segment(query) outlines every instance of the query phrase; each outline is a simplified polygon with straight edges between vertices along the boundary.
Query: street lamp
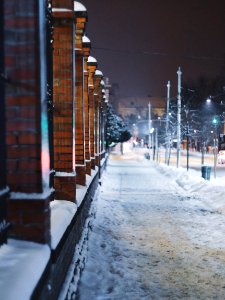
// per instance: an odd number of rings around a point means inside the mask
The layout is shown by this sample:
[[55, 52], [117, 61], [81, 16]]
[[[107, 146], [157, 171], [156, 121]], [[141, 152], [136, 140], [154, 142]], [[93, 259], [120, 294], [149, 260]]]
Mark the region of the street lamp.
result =
[[165, 163], [168, 164], [169, 164], [169, 147], [170, 139], [168, 130], [169, 128], [169, 115], [170, 117], [171, 113], [169, 113], [170, 97], [170, 90], [171, 84], [170, 86], [170, 81], [168, 81], [167, 86], [167, 102], [166, 119], [166, 146], [165, 159]]
[[206, 100], [207, 103], [211, 103], [211, 96], [209, 96]]
[[150, 160], [150, 155], [151, 141], [151, 132], [152, 128], [151, 113], [151, 105], [149, 101], [148, 106], [148, 115], [149, 129], [149, 144], [148, 142], [149, 146], [149, 158]]
[[177, 169], [180, 165], [180, 154], [181, 136], [181, 74], [182, 76], [181, 68], [179, 67], [177, 72], [178, 78], [178, 87], [177, 104]]

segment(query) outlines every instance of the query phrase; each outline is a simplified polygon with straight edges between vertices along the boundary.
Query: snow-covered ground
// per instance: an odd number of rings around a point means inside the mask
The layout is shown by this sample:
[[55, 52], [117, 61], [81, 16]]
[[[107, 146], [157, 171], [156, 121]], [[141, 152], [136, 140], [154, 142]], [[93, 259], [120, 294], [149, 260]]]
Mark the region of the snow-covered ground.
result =
[[194, 299], [225, 299], [225, 178], [220, 178], [216, 180], [205, 181], [199, 172], [192, 170], [179, 169], [150, 161], [144, 159], [143, 154], [128, 152], [123, 156], [112, 154], [102, 180], [98, 195], [95, 200], [93, 207], [95, 217], [87, 240], [87, 229], [83, 251], [79, 248], [73, 262], [79, 261], [86, 264], [77, 290], [78, 272], [69, 286], [67, 277], [68, 298], [84, 300], [95, 299]]
[[[77, 185], [76, 196], [76, 203], [63, 200], [55, 200], [50, 203], [51, 217], [51, 224], [50, 228], [51, 238], [50, 248], [48, 245], [41, 245], [37, 243], [22, 241], [18, 241], [13, 239], [9, 239], [8, 242], [0, 247], [0, 300], [29, 300], [50, 259], [52, 249], [56, 249], [63, 235], [77, 211], [77, 209], [81, 204], [93, 179], [96, 175], [99, 169], [97, 168], [91, 172], [91, 176], [86, 175], [86, 186]], [[40, 194], [32, 194], [10, 193], [16, 198], [24, 197], [35, 198], [40, 197]], [[59, 175], [66, 176], [65, 172]], [[41, 196], [45, 198], [46, 194]]]

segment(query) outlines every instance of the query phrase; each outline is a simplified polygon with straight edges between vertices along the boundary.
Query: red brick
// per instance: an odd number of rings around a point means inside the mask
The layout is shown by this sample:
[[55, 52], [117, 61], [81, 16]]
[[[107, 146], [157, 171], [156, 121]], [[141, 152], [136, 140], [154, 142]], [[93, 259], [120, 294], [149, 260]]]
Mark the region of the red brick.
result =
[[54, 137], [55, 139], [62, 138], [62, 139], [67, 138], [71, 138], [71, 140], [73, 135], [72, 131], [64, 132], [55, 132], [54, 130]]
[[27, 226], [17, 225], [16, 223], [12, 222], [12, 226], [9, 232], [9, 236], [19, 239], [24, 240], [28, 240], [40, 243], [48, 243], [49, 241], [50, 235], [49, 237], [50, 232], [49, 228], [47, 228], [44, 226]]
[[54, 117], [54, 122], [58, 123], [56, 124], [62, 124], [60, 123], [65, 124], [65, 123], [67, 124], [71, 124], [72, 120], [70, 119], [72, 119], [72, 115], [70, 111], [70, 116], [66, 116]]
[[13, 172], [17, 170], [18, 166], [18, 161], [14, 159], [8, 159], [7, 162], [7, 167], [9, 171]]
[[[29, 84], [30, 88], [31, 89], [35, 89], [35, 85], [31, 83], [27, 83], [32, 79], [36, 79], [35, 78], [37, 75], [37, 73], [35, 69], [31, 67], [31, 68], [27, 69], [29, 68], [24, 69], [20, 68], [21, 69], [14, 70], [9, 73], [9, 76], [12, 78], [19, 78], [21, 82], [21, 80], [26, 80], [25, 86], [28, 87]], [[23, 83], [20, 82], [16, 83], [22, 87], [23, 87]]]
[[38, 117], [39, 115], [39, 113], [38, 109], [34, 106], [21, 106], [19, 112], [19, 117], [22, 118], [28, 118], [33, 119]]
[[57, 138], [59, 139], [54, 139], [54, 145], [57, 146], [72, 146], [72, 139], [64, 139], [66, 138], [61, 139]]
[[27, 105], [32, 104], [37, 104], [40, 100], [35, 96], [29, 96], [25, 95], [27, 96], [7, 96], [6, 101], [7, 101], [7, 105], [20, 105], [29, 104]]
[[30, 160], [25, 159], [24, 160], [20, 160], [18, 163], [19, 167], [19, 170], [32, 170], [32, 169], [37, 171], [41, 171], [41, 162], [40, 160], [36, 160], [28, 159]]
[[18, 136], [18, 140], [19, 144], [25, 144], [23, 145], [34, 144], [38, 144], [39, 142], [40, 137], [38, 135], [30, 133], [23, 133]]
[[7, 135], [6, 138], [6, 144], [9, 145], [16, 145], [18, 140], [17, 141], [17, 136], [15, 135]]
[[9, 55], [7, 56], [6, 54], [5, 59], [5, 63], [7, 67], [14, 66], [16, 63], [16, 57], [11, 55], [10, 57]]
[[60, 132], [68, 132], [73, 130], [72, 125], [72, 121], [71, 119], [71, 124], [65, 124], [61, 123], [59, 124], [54, 122], [54, 130]]
[[9, 28], [13, 28], [17, 29], [24, 28], [30, 28], [34, 27], [35, 23], [35, 18], [33, 17], [28, 17], [27, 15], [24, 17], [15, 17], [15, 15], [13, 19], [6, 19], [5, 24], [6, 27]]
[[56, 152], [64, 154], [64, 153], [67, 154], [72, 153], [72, 149], [73, 148], [64, 146], [58, 147], [60, 146], [55, 146], [55, 150]]
[[71, 170], [71, 160], [67, 161], [69, 162], [63, 161], [55, 161], [54, 164], [55, 169], [64, 170], [72, 171]]
[[72, 153], [70, 154], [59, 154], [60, 161], [71, 161], [72, 159]]
[[16, 185], [22, 187], [24, 183], [28, 185], [28, 184], [37, 182], [41, 182], [42, 180], [41, 174], [34, 174], [30, 173], [26, 174], [25, 172], [25, 174], [20, 172], [14, 172], [10, 174], [9, 173], [7, 177], [9, 184], [9, 185], [14, 182], [16, 182]]
[[40, 157], [40, 149], [36, 148], [38, 147], [32, 146], [27, 147], [23, 146], [25, 147], [9, 147], [8, 150], [7, 155], [8, 153], [8, 158], [20, 158], [20, 159], [24, 157], [27, 158], [36, 158]]
[[13, 118], [14, 120], [18, 115], [19, 107], [9, 107], [11, 108], [7, 108], [6, 113], [6, 117], [8, 120]]
[[34, 129], [38, 130], [40, 128], [36, 128], [37, 124], [34, 123], [32, 119], [32, 121], [28, 121], [22, 120], [24, 121], [20, 120], [22, 121], [11, 121], [7, 122], [6, 127], [7, 131], [19, 131], [36, 130]]
[[49, 224], [50, 220], [50, 215], [49, 211], [45, 212], [40, 211], [39, 214], [34, 213], [30, 213], [22, 214], [21, 219], [22, 221], [25, 225], [32, 224], [32, 225], [46, 223], [44, 224]]
[[19, 47], [17, 43], [13, 44], [7, 44], [7, 40], [6, 42], [6, 47], [5, 45], [7, 55], [14, 55], [16, 56], [22, 54], [23, 56], [21, 57], [25, 58], [26, 52], [28, 55], [34, 51], [35, 51], [35, 47], [33, 46], [36, 44], [29, 43], [31, 44], [25, 43]]

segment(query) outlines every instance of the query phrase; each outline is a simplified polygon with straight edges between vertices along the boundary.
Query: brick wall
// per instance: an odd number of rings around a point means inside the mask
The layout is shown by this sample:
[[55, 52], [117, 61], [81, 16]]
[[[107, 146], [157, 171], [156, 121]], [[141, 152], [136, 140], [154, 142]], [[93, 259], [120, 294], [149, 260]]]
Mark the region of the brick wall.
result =
[[89, 62], [88, 60], [88, 70], [89, 74], [88, 79], [89, 99], [89, 105], [90, 125], [90, 144], [91, 164], [91, 168], [94, 169], [95, 169], [95, 115], [94, 96], [94, 79], [93, 81], [95, 71], [97, 67], [97, 62]]
[[52, 198], [51, 196], [46, 199], [21, 199], [15, 200], [13, 199], [8, 202], [8, 217], [12, 225], [12, 228], [9, 233], [10, 237], [16, 239], [32, 241], [40, 243], [50, 243], [50, 216], [49, 203]]
[[[6, 241], [6, 224], [7, 226], [6, 219], [6, 190], [7, 192], [6, 185], [6, 155], [5, 132], [5, 97], [4, 99], [5, 81], [3, 77], [4, 71], [4, 33], [3, 26], [4, 22], [3, 18], [3, 14], [0, 14], [0, 37], [1, 35], [0, 44], [0, 74], [2, 74], [0, 81], [0, 173], [1, 171], [0, 178], [0, 245]], [[3, 12], [3, 0], [0, 3], [0, 11]]]
[[[61, 7], [57, 0], [52, 2], [59, 6], [53, 7], [54, 28], [53, 75], [53, 90], [54, 112], [54, 165], [56, 173], [54, 184], [56, 190], [55, 195], [56, 199], [61, 199], [75, 201], [76, 182], [75, 173], [75, 153], [74, 130], [74, 50], [74, 32], [75, 16], [73, 10], [54, 10]], [[68, 176], [61, 176], [59, 172], [68, 173]], [[70, 4], [69, 0], [66, 7]]]
[[[1, 38], [0, 43], [0, 154], [0, 221], [9, 221], [11, 226], [8, 237], [46, 244], [50, 244], [50, 212], [49, 203], [54, 199], [76, 201], [76, 181], [75, 164], [83, 169], [77, 168], [77, 173], [85, 180], [87, 174], [91, 175], [91, 166], [94, 170], [96, 163], [96, 145], [99, 153], [99, 119], [99, 97], [94, 99], [94, 83], [93, 78], [97, 66], [96, 62], [87, 63], [90, 50], [90, 44], [81, 44], [86, 20], [85, 12], [74, 14], [74, 0], [53, 0], [53, 9], [51, 14], [50, 0], [6, 0], [0, 2], [0, 34]], [[45, 299], [47, 295], [54, 298], [58, 295], [63, 280], [74, 253], [74, 247], [81, 234], [94, 193], [97, 187], [99, 173], [96, 173], [82, 203], [60, 242], [56, 251], [52, 251], [51, 259], [46, 272], [42, 277], [34, 291], [32, 298], [36, 299], [36, 294]], [[53, 167], [56, 172], [54, 177], [55, 199], [51, 189], [52, 186], [51, 177]], [[54, 42], [54, 53], [52, 48], [51, 23], [52, 16], [54, 24], [53, 38]], [[48, 285], [50, 281], [53, 285], [52, 296]], [[75, 21], [77, 25], [77, 31], [75, 36]], [[75, 66], [75, 45], [77, 49]], [[0, 231], [0, 245], [3, 238]], [[77, 183], [85, 184], [85, 181], [77, 181]], [[5, 220], [7, 207], [8, 220]], [[9, 192], [5, 186], [9, 185]], [[2, 74], [7, 74], [3, 79]]]
[[88, 57], [90, 54], [91, 44], [89, 38], [88, 40], [86, 39], [82, 46], [83, 46], [84, 60], [84, 103], [85, 123], [85, 157], [86, 169], [86, 173], [91, 176], [91, 164], [90, 145], [90, 112], [89, 105], [88, 86], [88, 68], [87, 63]]
[[[44, 32], [45, 28], [45, 19], [41, 20], [40, 16], [44, 15], [45, 7], [45, 1], [21, 1], [9, 0], [4, 2], [5, 65], [5, 73], [7, 77], [7, 84], [5, 92], [6, 114], [6, 122], [7, 180], [11, 193], [8, 202], [8, 219], [11, 224], [11, 228], [9, 232], [9, 236], [17, 239], [34, 241], [44, 243], [49, 243], [50, 239], [50, 227], [49, 202], [52, 197], [50, 190], [46, 199], [43, 195], [44, 191], [49, 188], [49, 163], [48, 140], [43, 137], [48, 135], [48, 127], [43, 120], [47, 120], [47, 109], [45, 101], [45, 92], [46, 84], [44, 80], [46, 74], [43, 67], [45, 64]], [[36, 195], [34, 200], [31, 193]], [[40, 61], [40, 55], [42, 55], [42, 61]]]
[[100, 105], [102, 92], [101, 91], [101, 87], [100, 83], [103, 77], [100, 73], [102, 72], [95, 73], [94, 78], [94, 98], [95, 116], [95, 123], [94, 121], [95, 127], [95, 164], [98, 166], [100, 166]]
[[74, 0], [52, 0], [52, 6], [56, 8], [56, 7], [59, 8], [66, 8], [72, 10], [73, 10], [74, 4]]
[[86, 22], [87, 16], [86, 11], [79, 12], [79, 10], [76, 14], [76, 19], [75, 42], [76, 71], [75, 88], [75, 125], [76, 129], [75, 134], [75, 144], [76, 142], [75, 151], [76, 173], [77, 173], [76, 180], [77, 184], [86, 185], [86, 176], [85, 153], [85, 120], [84, 97], [84, 93], [83, 95], [84, 87], [84, 80], [83, 67], [84, 57], [82, 43], [82, 38], [84, 33]]
[[106, 108], [105, 97], [104, 83], [103, 85], [101, 81], [102, 97], [101, 95], [100, 108], [100, 123], [99, 127], [100, 137], [100, 159], [104, 158], [105, 156], [104, 136], [105, 132], [104, 130], [105, 124], [105, 114]]
[[[3, 77], [1, 77], [0, 80], [0, 169], [2, 173], [2, 176], [0, 176], [0, 190], [4, 189], [6, 186], [6, 159], [5, 138], [5, 101], [4, 97], [5, 91], [5, 81]], [[1, 35], [0, 44], [0, 74], [4, 74], [4, 34], [3, 25], [4, 21], [3, 18], [3, 14], [1, 14], [0, 17], [0, 37]], [[0, 5], [0, 11], [3, 11], [3, 3], [1, 0]]]
[[41, 131], [39, 119], [40, 114], [39, 91], [38, 86], [40, 85], [39, 80], [38, 64], [39, 58], [36, 53], [39, 53], [37, 40], [38, 36], [37, 16], [38, 9], [35, 1], [30, 1], [28, 6], [24, 1], [5, 1], [5, 10], [8, 14], [5, 14], [5, 66], [9, 84], [6, 89], [6, 111], [7, 121], [6, 125], [7, 139], [7, 181], [13, 191], [24, 192], [42, 192], [42, 178], [40, 160], [41, 162], [41, 148], [40, 150], [41, 140], [40, 131]]
[[[4, 67], [4, 29], [3, 25], [4, 23], [3, 14], [1, 14], [0, 17], [0, 37], [1, 35], [0, 44], [0, 72], [1, 76], [0, 81], [0, 168], [2, 175], [1, 177], [0, 175], [0, 190], [4, 189], [6, 186], [6, 157], [5, 130], [5, 88], [6, 80], [3, 76], [4, 72], [5, 74]], [[3, 3], [1, 0], [0, 5], [0, 11], [3, 11]]]

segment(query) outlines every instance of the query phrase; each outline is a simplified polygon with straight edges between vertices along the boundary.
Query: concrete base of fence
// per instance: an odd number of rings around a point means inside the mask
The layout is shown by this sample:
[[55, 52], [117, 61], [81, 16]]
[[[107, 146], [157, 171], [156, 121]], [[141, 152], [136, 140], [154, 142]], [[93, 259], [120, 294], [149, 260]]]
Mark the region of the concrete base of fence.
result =
[[57, 299], [66, 276], [69, 267], [71, 263], [73, 257], [76, 244], [79, 242], [85, 222], [88, 216], [91, 203], [98, 185], [99, 175], [98, 171], [96, 173], [76, 213], [56, 249], [51, 251], [51, 261], [50, 265], [45, 271], [36, 288], [33, 293], [32, 299], [44, 299], [42, 300], [51, 299]]
[[[87, 185], [86, 192], [83, 197], [82, 201], [77, 201], [78, 209], [75, 215], [63, 236], [61, 240], [56, 249], [52, 250], [51, 255], [51, 260], [37, 286], [33, 293], [32, 299], [36, 299], [36, 298], [45, 300], [48, 299], [57, 299], [66, 276], [69, 267], [73, 258], [75, 247], [80, 240], [85, 223], [86, 220], [89, 215], [89, 210], [95, 193], [98, 187], [99, 179], [105, 167], [107, 162], [107, 158], [105, 158], [101, 161], [101, 165], [99, 169], [98, 168], [93, 172], [92, 170], [92, 177], [87, 180]], [[81, 186], [77, 186], [77, 189], [85, 189]], [[77, 195], [82, 192], [77, 190]]]

